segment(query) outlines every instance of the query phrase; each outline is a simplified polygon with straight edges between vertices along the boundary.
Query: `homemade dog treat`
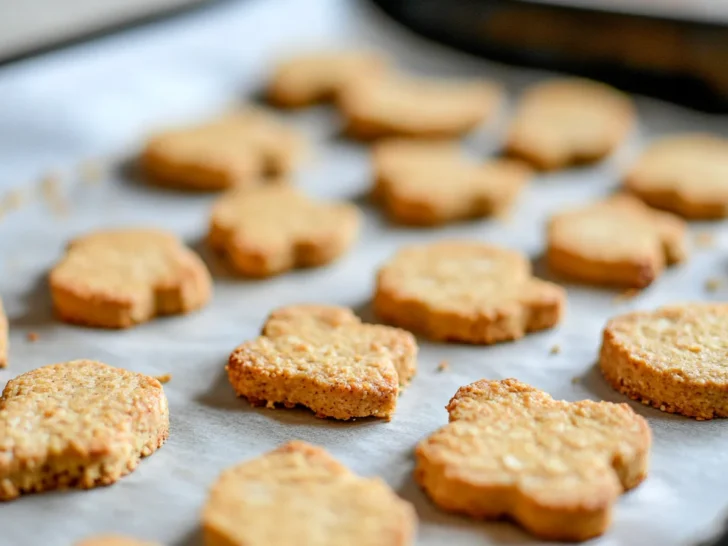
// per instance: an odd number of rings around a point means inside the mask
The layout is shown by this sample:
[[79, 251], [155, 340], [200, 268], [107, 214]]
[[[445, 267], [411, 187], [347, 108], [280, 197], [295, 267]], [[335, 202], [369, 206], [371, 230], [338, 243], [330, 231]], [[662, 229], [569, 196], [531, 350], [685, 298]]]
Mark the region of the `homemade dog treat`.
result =
[[690, 219], [714, 219], [728, 216], [728, 139], [706, 134], [686, 134], [667, 137], [656, 141], [647, 147], [626, 175], [624, 184], [626, 188], [654, 207], [674, 212]]
[[154, 542], [142, 541], [135, 539], [118, 535], [101, 535], [88, 538], [76, 543], [76, 546], [162, 546], [158, 543]]
[[652, 283], [661, 273], [665, 266], [683, 261], [687, 256], [687, 236], [685, 223], [678, 217], [651, 209], [630, 196], [620, 195], [598, 203], [556, 214], [549, 222], [547, 258], [549, 267], [555, 272], [571, 279], [597, 284], [642, 288]]
[[606, 85], [587, 80], [573, 78], [552, 80], [537, 84], [526, 91], [520, 101], [507, 138], [506, 149], [508, 154], [525, 159], [541, 170], [554, 170], [578, 163], [594, 162], [608, 155], [619, 146], [634, 125], [636, 115], [630, 97]]
[[362, 478], [352, 473], [321, 448], [294, 440], [264, 455], [225, 470], [211, 489], [202, 516], [205, 546], [261, 546], [297, 544], [323, 546], [407, 546], [414, 543], [417, 521], [414, 508], [395, 494], [386, 483], [377, 478]]
[[253, 190], [231, 192], [221, 197], [213, 207], [208, 242], [212, 248], [223, 255], [233, 270], [239, 274], [252, 277], [264, 277], [278, 274], [294, 268], [319, 266], [332, 262], [346, 252], [356, 239], [359, 233], [360, 215], [357, 208], [351, 204], [314, 202], [293, 187], [284, 185], [263, 187]]
[[531, 170], [519, 162], [505, 159], [497, 159], [480, 163], [465, 157], [455, 144], [449, 143], [406, 140], [390, 140], [376, 144], [373, 156], [375, 176], [374, 199], [380, 202], [390, 218], [395, 222], [412, 225], [435, 225], [453, 221], [486, 216], [496, 214], [509, 208], [531, 176]]
[[680, 413], [700, 420], [728, 416], [728, 370], [725, 365], [725, 355], [728, 344], [728, 304], [695, 304], [664, 307], [652, 312], [635, 312], [619, 316], [611, 320], [604, 329], [600, 360], [600, 365], [605, 378], [617, 390], [633, 399], [671, 413]]
[[300, 55], [282, 62], [277, 66], [267, 89], [268, 99], [274, 104], [285, 107], [299, 107], [335, 99], [342, 88], [350, 82], [380, 77], [386, 71], [387, 63], [384, 58], [374, 52], [358, 51], [340, 51], [338, 52], [317, 52]]
[[330, 417], [344, 420], [372, 416], [388, 419], [394, 414], [400, 389], [408, 383], [416, 371], [417, 346], [414, 337], [408, 332], [387, 326], [364, 324], [347, 308], [311, 305], [300, 305], [278, 309], [271, 314], [264, 325], [261, 336], [236, 348], [230, 357], [227, 369], [229, 379], [237, 394], [247, 398], [252, 404], [273, 407], [277, 404], [293, 407], [299, 404], [310, 408], [319, 417]]
[[125, 328], [149, 320], [158, 315], [180, 314], [199, 309], [207, 303], [211, 294], [211, 280], [208, 270], [200, 258], [180, 242], [174, 234], [152, 229], [119, 229], [92, 233], [74, 240], [68, 245], [65, 255], [50, 272], [49, 281], [54, 307], [57, 314], [63, 321], [96, 327]]
[[499, 381], [481, 380], [460, 388], [447, 407], [450, 423], [419, 443], [416, 452], [415, 478], [435, 504], [445, 510], [485, 519], [509, 518], [537, 537], [550, 540], [583, 541], [601, 534], [610, 526], [612, 507], [622, 492], [638, 485], [647, 475], [651, 436], [647, 422], [627, 405], [587, 400], [572, 402], [554, 400], [546, 393], [513, 379]]
[[398, 76], [383, 78], [361, 79], [343, 89], [338, 100], [339, 107], [346, 121], [346, 132], [352, 136], [364, 139], [392, 136], [439, 138], [451, 138], [460, 136], [470, 131], [493, 114], [501, 103], [502, 92], [498, 86], [486, 82], [474, 81], [429, 80]]
[[0, 368], [7, 367], [8, 334], [8, 321], [3, 308], [2, 300], [0, 298]]
[[77, 360], [42, 367], [23, 374], [8, 382], [0, 400], [0, 500], [11, 500], [22, 494], [62, 488], [77, 488], [86, 489], [113, 483], [136, 468], [140, 458], [150, 455], [164, 443], [169, 434], [169, 416], [166, 396], [159, 382], [151, 377], [88, 360]]
[[243, 186], [248, 187], [261, 184], [263, 175], [281, 176], [290, 172], [303, 155], [305, 146], [301, 136], [266, 112], [253, 108], [225, 115], [212, 121], [192, 127], [172, 129], [149, 138], [140, 158], [141, 167], [149, 181], [156, 184], [181, 189], [211, 191]]
[[517, 252], [474, 242], [457, 242], [451, 241], [408, 247], [400, 251], [379, 271], [373, 305], [375, 313], [386, 322], [423, 334], [433, 340], [488, 344], [521, 338], [527, 333], [552, 327], [561, 321], [567, 299], [564, 288], [532, 277], [529, 259]]

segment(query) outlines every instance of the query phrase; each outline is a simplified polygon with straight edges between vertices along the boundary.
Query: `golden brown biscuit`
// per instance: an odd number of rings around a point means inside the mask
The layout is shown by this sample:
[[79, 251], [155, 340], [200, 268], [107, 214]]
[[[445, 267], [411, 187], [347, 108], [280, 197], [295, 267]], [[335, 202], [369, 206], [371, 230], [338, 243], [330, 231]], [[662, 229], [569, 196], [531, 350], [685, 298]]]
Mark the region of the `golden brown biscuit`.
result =
[[390, 323], [424, 335], [434, 340], [487, 344], [522, 338], [526, 333], [553, 327], [561, 320], [565, 305], [565, 291], [559, 286], [532, 277], [530, 261], [518, 252], [473, 242], [439, 242], [433, 244], [408, 247], [398, 252], [392, 260], [379, 270], [374, 301], [374, 311], [379, 317]]
[[218, 200], [212, 210], [208, 244], [225, 257], [234, 271], [242, 275], [253, 277], [264, 277], [278, 274], [294, 268], [315, 267], [330, 263], [342, 255], [353, 244], [359, 233], [360, 215], [356, 206], [342, 203], [316, 203], [294, 188], [284, 185], [263, 187], [254, 190], [229, 192]]
[[470, 131], [494, 113], [500, 104], [502, 94], [500, 88], [492, 84], [479, 81], [448, 81], [395, 77], [388, 78], [361, 79], [345, 87], [340, 94], [338, 103], [347, 125], [347, 133], [358, 138], [369, 139], [387, 136], [396, 136], [434, 138], [448, 138], [457, 137]]
[[159, 382], [151, 377], [88, 360], [77, 360], [42, 367], [19, 376], [8, 382], [0, 399], [0, 500], [11, 500], [22, 494], [62, 488], [77, 488], [86, 489], [113, 483], [136, 468], [140, 458], [150, 455], [164, 443], [169, 434], [169, 416], [166, 396]]
[[212, 487], [202, 515], [205, 546], [269, 546], [273, 545], [348, 546], [406, 546], [414, 543], [417, 521], [415, 510], [409, 503], [401, 499], [380, 478], [362, 478], [352, 473], [321, 448], [294, 440], [264, 455], [225, 470]]
[[651, 436], [647, 422], [627, 405], [587, 400], [572, 402], [554, 400], [546, 393], [513, 379], [499, 381], [481, 380], [459, 389], [447, 407], [451, 422], [418, 444], [416, 451], [415, 479], [435, 503], [445, 510], [485, 519], [509, 518], [537, 537], [551, 540], [582, 541], [602, 534], [610, 524], [612, 507], [621, 493], [638, 485], [647, 475]]
[[273, 407], [277, 404], [293, 407], [298, 404], [308, 407], [319, 417], [331, 417], [344, 420], [372, 416], [389, 419], [395, 411], [400, 388], [408, 384], [416, 370], [417, 345], [413, 336], [407, 332], [387, 326], [364, 324], [347, 308], [328, 306], [300, 305], [278, 309], [271, 314], [264, 325], [261, 336], [236, 348], [230, 357], [227, 369], [229, 379], [237, 394], [246, 397], [252, 404]]
[[376, 145], [374, 152], [375, 185], [373, 191], [374, 198], [380, 202], [392, 220], [401, 224], [416, 225], [436, 225], [458, 220], [487, 216], [504, 211], [511, 205], [531, 175], [531, 171], [521, 163], [506, 159], [498, 159], [482, 163], [470, 160], [461, 153], [457, 146], [451, 143], [404, 140], [389, 140]]
[[63, 321], [90, 326], [109, 328], [126, 328], [161, 315], [186, 313], [200, 308], [208, 302], [211, 292], [211, 278], [206, 266], [196, 254], [184, 246], [173, 234], [153, 229], [120, 229], [95, 232], [72, 241], [67, 247], [65, 257], [51, 270], [49, 280], [54, 307], [57, 314]]
[[8, 321], [3, 308], [2, 300], [0, 298], [0, 368], [7, 367], [8, 334]]
[[518, 106], [507, 138], [506, 149], [508, 154], [525, 159], [538, 168], [544, 170], [554, 170], [573, 164], [597, 161], [610, 154], [625, 138], [633, 126], [636, 115], [630, 97], [606, 85], [588, 80], [571, 78], [552, 80], [537, 84], [526, 91]]
[[159, 543], [146, 541], [142, 541], [118, 535], [100, 535], [85, 539], [77, 543], [76, 546], [161, 546]]
[[275, 104], [284, 107], [299, 107], [335, 99], [338, 94], [348, 83], [361, 79], [377, 78], [385, 72], [387, 63], [383, 57], [372, 52], [358, 51], [338, 51], [330, 52], [308, 53], [288, 59], [277, 66], [267, 89], [268, 99]]
[[651, 209], [636, 199], [626, 195], [619, 195], [598, 203], [560, 213], [551, 218], [548, 229], [548, 240], [547, 259], [549, 267], [555, 272], [571, 279], [597, 284], [642, 288], [652, 283], [662, 272], [665, 266], [683, 261], [687, 256], [687, 236], [685, 223], [678, 217]]
[[149, 182], [179, 189], [211, 191], [243, 186], [247, 187], [260, 184], [262, 174], [277, 176], [288, 174], [303, 155], [304, 143], [300, 135], [265, 112], [253, 108], [224, 116], [207, 123], [190, 127], [170, 130], [153, 136], [148, 140], [140, 159], [141, 167]]
[[617, 390], [633, 399], [671, 413], [679, 413], [702, 420], [728, 416], [728, 370], [725, 365], [725, 354], [728, 347], [728, 304], [687, 304], [689, 305], [663, 307], [653, 312], [633, 312], [612, 319], [604, 329], [600, 358], [600, 366], [607, 381]]
[[728, 139], [708, 134], [688, 134], [664, 138], [653, 143], [644, 151], [627, 173], [624, 183], [626, 188], [638, 196], [651, 206], [673, 212], [690, 219], [714, 219], [728, 216]]

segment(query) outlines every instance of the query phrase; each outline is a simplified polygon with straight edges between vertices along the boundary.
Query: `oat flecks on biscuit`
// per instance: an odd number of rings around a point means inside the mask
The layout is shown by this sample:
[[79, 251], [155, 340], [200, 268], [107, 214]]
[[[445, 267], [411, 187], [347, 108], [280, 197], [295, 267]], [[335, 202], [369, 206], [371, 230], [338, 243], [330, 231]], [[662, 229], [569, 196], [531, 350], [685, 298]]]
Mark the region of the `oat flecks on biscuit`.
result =
[[140, 459], [151, 454], [166, 441], [169, 431], [169, 420], [167, 400], [159, 381], [150, 377], [86, 359], [42, 367], [24, 374], [8, 382], [0, 400], [0, 500], [10, 500], [22, 494], [62, 488], [89, 488], [112, 483], [135, 469]]
[[566, 297], [564, 289], [556, 285], [533, 277], [529, 260], [518, 252], [473, 242], [439, 242], [434, 244], [409, 247], [402, 250], [379, 270], [373, 308], [377, 315], [387, 322], [415, 332], [419, 332], [434, 340], [488, 344], [521, 338], [527, 333], [552, 327], [560, 321], [564, 311]]
[[302, 405], [311, 409], [320, 417], [330, 417], [343, 420], [372, 416], [389, 419], [394, 413], [401, 388], [409, 382], [416, 370], [417, 345], [411, 333], [387, 326], [364, 324], [347, 308], [310, 305], [301, 305], [281, 308], [270, 315], [265, 324], [261, 336], [236, 348], [230, 357], [227, 369], [229, 379], [237, 394], [247, 398], [252, 404], [283, 404], [287, 407]]
[[482, 163], [469, 159], [452, 143], [405, 140], [390, 140], [377, 144], [373, 155], [375, 176], [373, 196], [383, 207], [392, 220], [399, 223], [413, 225], [435, 225], [449, 222], [498, 214], [508, 209], [525, 185], [531, 175], [531, 170], [519, 162], [506, 159], [497, 159]]
[[85, 539], [79, 542], [77, 542], [75, 546], [161, 546], [161, 544], [155, 542], [143, 541], [119, 535], [100, 535]]
[[0, 298], [0, 368], [3, 368], [7, 366], [8, 338], [8, 320], [5, 314], [2, 302]]
[[500, 105], [502, 93], [499, 87], [490, 83], [478, 81], [450, 81], [417, 79], [405, 77], [389, 77], [356, 81], [341, 92], [338, 103], [347, 125], [346, 131], [354, 137], [369, 139], [390, 136], [437, 138], [451, 138], [460, 136], [472, 130], [496, 111]]
[[540, 539], [582, 541], [602, 534], [610, 524], [612, 507], [622, 492], [638, 485], [647, 475], [651, 435], [647, 422], [627, 405], [585, 400], [571, 403], [552, 399], [548, 394], [513, 379], [500, 381], [481, 380], [459, 389], [447, 407], [451, 422], [421, 442], [416, 449], [415, 479], [436, 504], [446, 510], [486, 519], [508, 517]]
[[264, 277], [278, 274], [294, 268], [315, 267], [330, 263], [345, 253], [359, 234], [360, 215], [357, 208], [351, 204], [315, 202], [293, 187], [284, 185], [263, 187], [247, 191], [233, 191], [221, 197], [213, 207], [208, 241], [211, 247], [224, 256], [233, 270], [238, 274], [254, 277]]
[[629, 97], [604, 84], [582, 79], [560, 79], [540, 83], [527, 90], [521, 100], [507, 138], [506, 151], [511, 155], [525, 159], [538, 168], [545, 170], [554, 170], [578, 163], [597, 161], [610, 154], [623, 141], [634, 124], [635, 110]]
[[687, 256], [687, 236], [685, 223], [678, 217], [651, 209], [635, 198], [625, 195], [621, 195], [585, 207], [556, 214], [549, 223], [548, 234], [547, 262], [551, 270], [570, 279], [594, 284], [642, 288], [650, 284], [659, 277], [666, 266], [683, 261]]
[[605, 327], [600, 355], [600, 366], [607, 381], [617, 390], [634, 399], [671, 413], [678, 413], [700, 419], [710, 419], [716, 417], [728, 417], [728, 370], [725, 365], [725, 355], [728, 348], [728, 304], [687, 304], [689, 305], [664, 307], [652, 312], [635, 312], [613, 318]]
[[277, 66], [267, 89], [267, 97], [274, 104], [285, 107], [300, 107], [324, 101], [334, 100], [342, 89], [350, 83], [363, 79], [377, 78], [386, 72], [387, 64], [385, 59], [373, 52], [361, 51], [328, 52], [308, 53], [288, 59]]
[[211, 278], [206, 266], [196, 254], [187, 248], [171, 233], [153, 229], [119, 229], [97, 232], [78, 238], [70, 243], [63, 258], [50, 272], [49, 280], [54, 307], [57, 314], [63, 321], [96, 327], [125, 328], [149, 320], [155, 316], [184, 313], [199, 309], [208, 302], [211, 292]]
[[417, 523], [416, 513], [411, 505], [397, 496], [385, 482], [378, 478], [362, 478], [352, 473], [321, 448], [294, 440], [264, 455], [225, 470], [211, 489], [202, 516], [205, 546], [261, 546], [297, 544], [323, 546], [408, 546], [414, 543]]
[[167, 131], [153, 136], [148, 140], [140, 160], [142, 168], [149, 182], [180, 189], [212, 191], [236, 187], [248, 187], [260, 184], [262, 175], [282, 176], [291, 172], [302, 156], [305, 148], [302, 136], [262, 110], [250, 109], [229, 114], [201, 125]]
[[728, 139], [708, 134], [687, 134], [663, 138], [649, 145], [626, 174], [624, 186], [652, 206], [677, 213], [689, 219], [714, 219], [728, 216]]

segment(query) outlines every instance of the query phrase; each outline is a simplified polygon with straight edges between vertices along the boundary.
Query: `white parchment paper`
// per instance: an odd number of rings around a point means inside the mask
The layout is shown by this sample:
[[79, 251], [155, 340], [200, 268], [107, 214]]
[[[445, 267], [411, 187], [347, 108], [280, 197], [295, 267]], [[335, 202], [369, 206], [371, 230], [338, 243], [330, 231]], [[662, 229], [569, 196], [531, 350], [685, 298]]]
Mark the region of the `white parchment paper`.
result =
[[[130, 180], [118, 163], [133, 154], [146, 133], [162, 125], [194, 120], [255, 93], [276, 57], [299, 47], [366, 45], [383, 49], [409, 71], [442, 76], [489, 77], [503, 82], [512, 99], [527, 84], [549, 75], [490, 63], [453, 52], [411, 36], [365, 5], [340, 1], [271, 0], [264, 2], [224, 2], [205, 10], [0, 69], [0, 191], [19, 190], [27, 202], [0, 221], [0, 290], [11, 320], [10, 367], [0, 372], [0, 382], [41, 365], [77, 358], [89, 358], [154, 375], [171, 372], [173, 379], [164, 387], [170, 402], [172, 427], [169, 442], [118, 484], [90, 491], [32, 495], [0, 506], [0, 544], [64, 546], [92, 533], [116, 531], [177, 546], [201, 545], [198, 522], [207, 489], [223, 468], [267, 451], [292, 438], [323, 445], [360, 475], [381, 476], [418, 509], [420, 545], [531, 544], [537, 543], [510, 523], [483, 523], [441, 513], [412, 482], [412, 451], [416, 442], [447, 422], [444, 406], [458, 387], [478, 379], [515, 377], [568, 400], [587, 398], [624, 402], [625, 398], [608, 387], [594, 367], [603, 324], [609, 317], [628, 310], [687, 300], [723, 300], [728, 291], [705, 292], [705, 279], [725, 276], [728, 234], [723, 223], [695, 224], [693, 230], [715, 234], [715, 246], [696, 250], [688, 264], [671, 270], [634, 300], [614, 302], [615, 292], [570, 286], [568, 316], [560, 328], [513, 343], [488, 348], [428, 343], [422, 339], [418, 374], [401, 399], [394, 420], [345, 423], [319, 420], [306, 410], [256, 410], [234, 396], [222, 368], [235, 345], [256, 335], [267, 313], [277, 306], [303, 301], [348, 305], [371, 321], [369, 304], [376, 268], [403, 244], [463, 236], [519, 249], [535, 257], [538, 274], [545, 275], [538, 258], [543, 248], [543, 223], [551, 212], [607, 194], [617, 186], [620, 170], [646, 140], [667, 132], [728, 129], [725, 117], [708, 116], [639, 98], [640, 126], [630, 143], [613, 158], [598, 166], [538, 177], [521, 196], [509, 220], [469, 222], [432, 231], [392, 227], [361, 198], [371, 184], [366, 149], [336, 138], [339, 122], [333, 110], [317, 108], [286, 116], [310, 136], [316, 152], [296, 181], [314, 196], [357, 200], [367, 214], [361, 240], [347, 256], [328, 268], [287, 274], [265, 282], [231, 279], [212, 261], [216, 282], [213, 301], [200, 313], [156, 321], [127, 331], [100, 331], [61, 324], [52, 318], [45, 276], [70, 237], [98, 227], [152, 225], [174, 230], [209, 259], [203, 241], [212, 197], [155, 190]], [[728, 421], [699, 422], [632, 404], [651, 424], [654, 434], [651, 474], [644, 484], [618, 501], [612, 528], [594, 545], [692, 545], [719, 532], [728, 509]], [[471, 152], [483, 157], [496, 150], [509, 113], [468, 141]], [[57, 201], [32, 196], [40, 176], [57, 169], [68, 212], [59, 215]], [[111, 171], [97, 184], [85, 183], [78, 174], [79, 162], [94, 157], [115, 157]], [[449, 371], [436, 372], [441, 360], [449, 361]], [[25, 339], [30, 331], [40, 336], [34, 344]], [[549, 354], [556, 343], [561, 353]]]

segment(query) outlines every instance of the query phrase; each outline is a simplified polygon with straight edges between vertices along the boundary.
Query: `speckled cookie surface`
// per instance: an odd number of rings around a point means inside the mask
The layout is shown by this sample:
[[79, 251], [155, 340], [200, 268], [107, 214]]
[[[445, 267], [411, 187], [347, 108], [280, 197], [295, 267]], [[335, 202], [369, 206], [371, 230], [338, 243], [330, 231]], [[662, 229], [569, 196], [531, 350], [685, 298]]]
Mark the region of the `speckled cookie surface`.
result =
[[225, 470], [211, 489], [202, 516], [205, 546], [260, 546], [300, 544], [310, 546], [407, 546], [414, 543], [417, 520], [413, 506], [398, 497], [380, 478], [362, 478], [352, 473], [321, 448], [297, 441], [288, 443], [269, 453]]
[[211, 247], [224, 256], [231, 268], [240, 275], [255, 277], [265, 277], [281, 273], [294, 268], [319, 266], [332, 262], [348, 250], [358, 236], [360, 221], [359, 210], [351, 204], [315, 202], [294, 188], [285, 185], [264, 187], [247, 191], [234, 191], [222, 196], [213, 207], [208, 238]]
[[547, 81], [535, 85], [526, 91], [518, 106], [507, 138], [506, 149], [509, 154], [525, 159], [538, 168], [545, 170], [559, 169], [573, 164], [596, 161], [610, 154], [625, 138], [633, 126], [636, 115], [630, 97], [606, 85], [587, 80], [573, 78]]
[[69, 244], [63, 257], [50, 272], [49, 283], [56, 313], [63, 321], [96, 327], [124, 328], [147, 321], [156, 316], [185, 313], [198, 309], [206, 304], [211, 295], [211, 280], [208, 270], [200, 258], [180, 242], [173, 234], [153, 229], [119, 229], [92, 233], [74, 240]]
[[0, 300], [0, 368], [3, 368], [7, 366], [8, 338], [8, 321], [3, 306], [1, 298]]
[[501, 90], [493, 84], [475, 81], [426, 80], [402, 77], [357, 80], [354, 85], [347, 86], [341, 93], [338, 103], [346, 122], [347, 131], [350, 135], [364, 139], [393, 136], [439, 138], [453, 138], [469, 132], [496, 112], [501, 102]]
[[617, 390], [634, 399], [671, 413], [679, 413], [702, 420], [717, 417], [728, 417], [728, 370], [725, 365], [728, 348], [728, 304], [696, 304], [664, 307], [652, 312], [635, 312], [613, 318], [605, 327], [600, 355], [600, 366], [607, 381]]
[[499, 381], [481, 380], [459, 389], [447, 407], [451, 422], [418, 444], [416, 451], [415, 479], [435, 503], [443, 509], [485, 519], [509, 518], [540, 539], [582, 541], [602, 534], [610, 525], [612, 506], [622, 492], [638, 485], [647, 475], [651, 435], [647, 422], [626, 404], [589, 401], [570, 402], [554, 400], [546, 393], [513, 379]]
[[160, 382], [150, 377], [86, 359], [42, 367], [23, 374], [8, 382], [0, 400], [0, 500], [10, 500], [22, 494], [61, 488], [89, 488], [113, 483], [136, 468], [140, 458], [150, 455], [164, 443], [169, 434], [169, 417], [166, 397]]
[[708, 134], [688, 134], [667, 137], [650, 144], [627, 172], [625, 179], [625, 187], [652, 206], [674, 212], [690, 219], [714, 219], [728, 216], [728, 139]]
[[85, 539], [75, 544], [75, 546], [161, 546], [161, 544], [155, 542], [143, 541], [119, 535], [100, 535]]
[[200, 125], [169, 130], [153, 136], [147, 142], [140, 159], [141, 167], [148, 181], [154, 184], [180, 189], [204, 191], [220, 190], [235, 187], [248, 187], [262, 183], [261, 177], [267, 174], [275, 176], [288, 174], [303, 156], [305, 145], [301, 136], [265, 111], [252, 109], [229, 114]]
[[487, 216], [499, 213], [510, 207], [530, 177], [531, 171], [524, 165], [516, 161], [501, 159], [479, 162], [467, 158], [455, 144], [440, 142], [421, 142], [409, 140], [389, 140], [376, 144], [373, 156], [375, 176], [374, 197], [382, 206], [390, 218], [397, 223], [413, 225], [436, 225], [454, 221]]
[[387, 326], [364, 324], [347, 308], [310, 305], [301, 305], [281, 308], [270, 315], [264, 326], [261, 336], [236, 348], [230, 357], [227, 369], [229, 379], [237, 394], [256, 404], [266, 404], [270, 407], [280, 404], [290, 407], [302, 405], [311, 409], [320, 417], [330, 417], [344, 420], [371, 416], [389, 419], [394, 413], [401, 387], [407, 384], [416, 371], [417, 346], [413, 336], [407, 332]]
[[361, 79], [377, 78], [385, 72], [387, 64], [384, 58], [374, 52], [360, 51], [332, 51], [307, 53], [284, 60], [275, 69], [267, 90], [267, 97], [274, 104], [285, 107], [299, 107], [335, 99], [339, 92], [349, 83]]
[[552, 327], [560, 321], [564, 311], [566, 297], [564, 289], [556, 285], [533, 277], [529, 260], [518, 252], [473, 242], [439, 242], [433, 244], [408, 247], [400, 251], [379, 270], [374, 299], [374, 310], [379, 317], [389, 323], [424, 335], [435, 340], [488, 344], [521, 338], [527, 333]]
[[547, 260], [551, 270], [570, 279], [596, 284], [641, 288], [650, 284], [660, 276], [665, 266], [683, 261], [687, 256], [687, 236], [685, 223], [673, 215], [651, 209], [635, 198], [621, 195], [578, 209], [570, 210], [554, 215], [549, 222]]

